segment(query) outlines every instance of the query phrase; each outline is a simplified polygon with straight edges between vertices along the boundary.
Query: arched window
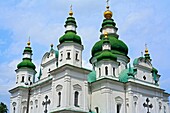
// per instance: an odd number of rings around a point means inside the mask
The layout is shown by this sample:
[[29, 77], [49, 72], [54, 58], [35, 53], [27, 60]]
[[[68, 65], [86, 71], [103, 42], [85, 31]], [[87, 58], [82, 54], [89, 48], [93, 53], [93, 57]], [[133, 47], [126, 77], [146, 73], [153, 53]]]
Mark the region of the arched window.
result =
[[121, 111], [121, 107], [123, 103], [123, 99], [122, 98], [118, 96], [118, 97], [115, 98], [116, 104], [116, 113], [120, 113]]
[[31, 81], [31, 77], [29, 75], [28, 80], [29, 81]]
[[13, 113], [15, 113], [16, 109], [15, 105], [16, 107], [16, 102], [14, 102], [12, 103], [13, 107]]
[[113, 76], [115, 76], [115, 68], [113, 66]]
[[13, 107], [13, 113], [15, 113], [15, 107]]
[[96, 113], [99, 113], [99, 108], [97, 107], [95, 107]]
[[24, 76], [22, 76], [22, 78], [21, 82], [24, 82]]
[[74, 104], [76, 107], [80, 107], [78, 105], [78, 96], [79, 94], [76, 90], [74, 97], [75, 95], [74, 100]]
[[117, 113], [120, 113], [121, 105], [122, 104], [117, 104]]
[[60, 107], [61, 103], [61, 92], [59, 92], [58, 95], [58, 106], [56, 107]]
[[101, 68], [99, 68], [99, 78], [101, 75]]
[[108, 67], [106, 65], [105, 70], [105, 75], [108, 75]]
[[76, 58], [74, 58], [78, 61], [79, 60], [78, 57], [78, 53], [76, 53]]

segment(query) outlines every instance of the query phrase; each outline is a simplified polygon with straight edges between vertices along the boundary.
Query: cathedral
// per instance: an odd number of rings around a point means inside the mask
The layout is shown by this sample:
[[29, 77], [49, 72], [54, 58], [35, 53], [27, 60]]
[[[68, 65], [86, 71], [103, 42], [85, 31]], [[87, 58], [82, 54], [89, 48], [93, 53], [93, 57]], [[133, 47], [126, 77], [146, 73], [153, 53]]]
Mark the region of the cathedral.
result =
[[[82, 67], [82, 54], [84, 47], [82, 44], [82, 38], [78, 36], [76, 31], [77, 25], [76, 20], [71, 9], [65, 23], [65, 32], [63, 36], [59, 37], [59, 43], [56, 50], [52, 44], [50, 50], [45, 53], [42, 58], [39, 72], [36, 72], [36, 67], [33, 62], [32, 56], [33, 52], [30, 41], [29, 40], [23, 52], [23, 60], [17, 65], [16, 74], [16, 85], [8, 91], [11, 93], [10, 102], [10, 113], [170, 113], [169, 104], [169, 100], [168, 98], [170, 94], [166, 93], [160, 86], [159, 80], [161, 76], [156, 68], [152, 65], [152, 61], [147, 46], [145, 50], [145, 54], [133, 60], [133, 65], [130, 65], [130, 59], [128, 55], [128, 47], [119, 37], [117, 33], [118, 29], [115, 23], [108, 5], [107, 5], [100, 31], [101, 33], [98, 41], [92, 46], [90, 62], [93, 68], [92, 70]], [[35, 75], [38, 75], [38, 79], [36, 79]]]

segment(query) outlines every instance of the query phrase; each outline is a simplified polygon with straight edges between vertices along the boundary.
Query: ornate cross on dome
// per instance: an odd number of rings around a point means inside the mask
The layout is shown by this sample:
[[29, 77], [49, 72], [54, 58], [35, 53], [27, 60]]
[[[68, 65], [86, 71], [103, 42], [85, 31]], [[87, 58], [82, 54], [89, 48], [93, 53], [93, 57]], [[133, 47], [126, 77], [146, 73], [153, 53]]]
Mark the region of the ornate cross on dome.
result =
[[73, 15], [72, 6], [71, 4], [70, 9], [69, 15], [72, 16]]
[[72, 11], [72, 4], [70, 7], [70, 11]]
[[108, 7], [109, 4], [109, 0], [106, 0], [107, 4]]
[[46, 100], [42, 102], [43, 107], [45, 104], [45, 108], [44, 113], [47, 113], [48, 109], [47, 111], [47, 105], [51, 103], [50, 98], [48, 101], [48, 96], [46, 94], [45, 99]]
[[147, 44], [145, 42], [145, 50], [147, 48]]
[[144, 105], [142, 106], [147, 107], [147, 113], [151, 113], [149, 111], [149, 109], [153, 107], [153, 105], [151, 104], [149, 105], [150, 100], [147, 98], [146, 101], [147, 102], [142, 104]]

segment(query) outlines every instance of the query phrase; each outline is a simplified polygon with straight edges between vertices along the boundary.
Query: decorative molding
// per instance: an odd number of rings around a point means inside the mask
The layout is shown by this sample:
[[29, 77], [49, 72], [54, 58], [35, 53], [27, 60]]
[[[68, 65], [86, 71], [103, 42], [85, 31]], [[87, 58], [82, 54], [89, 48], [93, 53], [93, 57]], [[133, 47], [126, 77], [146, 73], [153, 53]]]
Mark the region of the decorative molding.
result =
[[119, 96], [115, 98], [116, 103], [119, 104], [123, 104], [123, 99]]
[[62, 90], [63, 86], [59, 84], [59, 85], [56, 86], [56, 91], [58, 92]]
[[74, 84], [76, 85], [73, 85], [73, 89], [78, 91], [82, 91], [82, 87], [78, 84]]

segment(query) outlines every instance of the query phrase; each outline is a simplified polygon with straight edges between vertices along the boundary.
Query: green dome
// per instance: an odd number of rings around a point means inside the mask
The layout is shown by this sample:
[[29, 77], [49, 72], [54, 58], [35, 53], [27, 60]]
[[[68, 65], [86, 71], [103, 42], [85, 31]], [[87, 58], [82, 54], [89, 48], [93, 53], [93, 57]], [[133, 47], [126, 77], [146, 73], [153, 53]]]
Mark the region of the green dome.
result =
[[18, 70], [19, 69], [25, 67], [30, 68], [34, 70], [35, 70], [36, 67], [35, 66], [31, 61], [30, 59], [26, 58], [24, 58], [22, 62], [17, 65]]
[[65, 27], [68, 25], [75, 25], [73, 26], [77, 27], [76, 22], [74, 17], [68, 17], [65, 23]]
[[132, 67], [132, 68], [125, 69], [122, 71], [121, 72], [119, 75], [119, 81], [124, 83], [128, 82], [129, 77], [130, 78], [135, 78], [133, 77], [137, 74], [137, 70], [136, 69]]
[[93, 70], [92, 72], [88, 74], [88, 82], [90, 83], [96, 81], [96, 72]]
[[25, 47], [24, 52], [24, 53], [27, 52], [32, 53], [32, 51], [31, 47]]
[[108, 27], [115, 28], [113, 29], [117, 30], [119, 29], [115, 27], [116, 25], [116, 24], [113, 19], [104, 19], [102, 24], [102, 28], [100, 30], [102, 33], [102, 29]]
[[81, 45], [81, 40], [80, 36], [76, 35], [76, 33], [72, 31], [66, 31], [66, 32], [59, 40], [60, 43], [67, 42], [73, 42], [77, 43]]
[[96, 56], [97, 61], [104, 60], [109, 60], [107, 59], [112, 60], [116, 61], [117, 59], [117, 58], [111, 51], [105, 50], [106, 51], [102, 51], [98, 56]]
[[[127, 56], [128, 52], [128, 47], [127, 46], [123, 41], [119, 40], [112, 35], [109, 35], [108, 37], [110, 45], [111, 45], [111, 52], [115, 54], [118, 54]], [[92, 56], [96, 56], [96, 54], [102, 51], [102, 46], [104, 42], [104, 40], [102, 39], [96, 43], [93, 47], [91, 53], [92, 51]]]

